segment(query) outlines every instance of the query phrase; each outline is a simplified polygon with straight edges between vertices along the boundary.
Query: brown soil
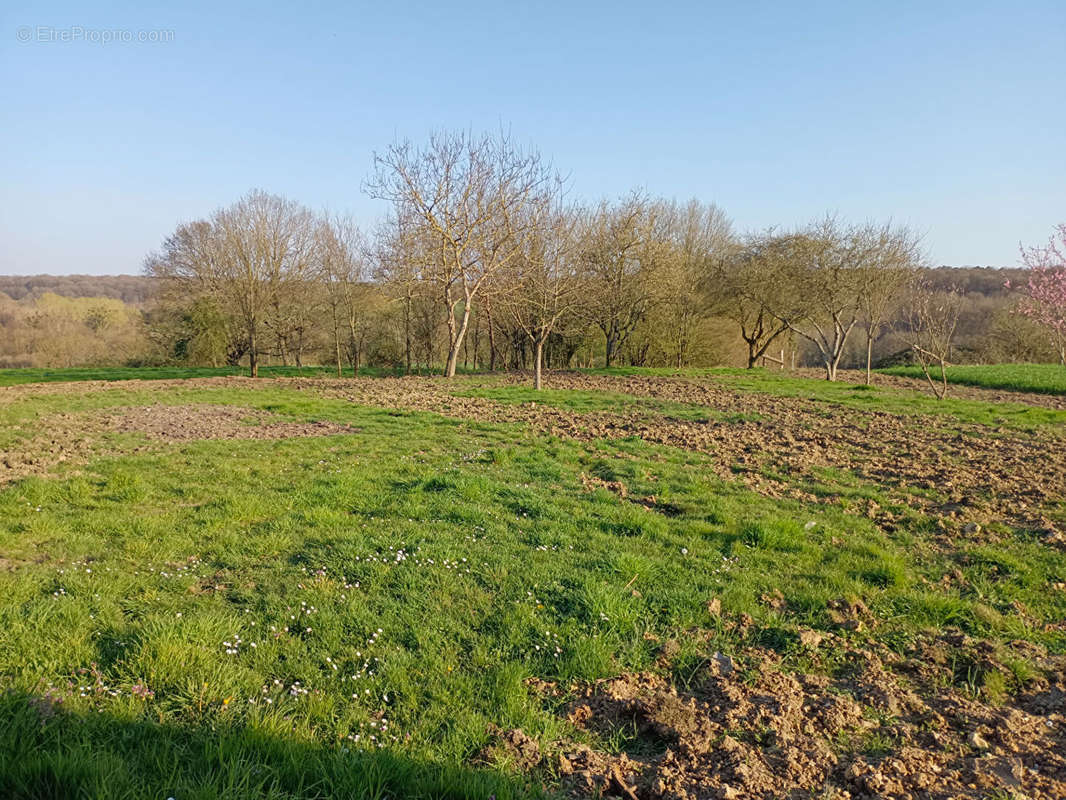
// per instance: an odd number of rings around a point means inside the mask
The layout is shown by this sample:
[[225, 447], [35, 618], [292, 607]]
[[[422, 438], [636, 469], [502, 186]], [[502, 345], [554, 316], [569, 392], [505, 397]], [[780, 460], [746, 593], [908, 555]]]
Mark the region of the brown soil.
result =
[[198, 404], [173, 406], [159, 405], [110, 409], [104, 412], [62, 413], [41, 417], [35, 422], [38, 433], [0, 453], [0, 484], [25, 476], [45, 473], [58, 463], [87, 460], [99, 445], [101, 435], [108, 433], [139, 433], [153, 442], [172, 443], [208, 439], [277, 439], [328, 435], [354, 432], [351, 427], [327, 422], [293, 422], [264, 411], [221, 405]]
[[[552, 373], [551, 388], [607, 391], [703, 406], [720, 414], [705, 423], [628, 410], [577, 413], [537, 403], [508, 404], [478, 397], [454, 397], [444, 380], [413, 378], [316, 382], [302, 387], [367, 405], [435, 412], [447, 416], [492, 421], [525, 423], [538, 432], [578, 439], [638, 437], [646, 441], [708, 453], [716, 457], [714, 468], [722, 478], [739, 478], [762, 494], [816, 500], [815, 496], [796, 485], [796, 480], [818, 481], [818, 468], [842, 469], [892, 492], [896, 500], [940, 516], [948, 533], [998, 520], [1033, 529], [1054, 543], [1063, 535], [1043, 511], [1063, 499], [1066, 482], [1066, 439], [1040, 438], [1020, 430], [961, 424], [950, 418], [927, 415], [911, 417], [876, 411], [862, 411], [810, 400], [736, 391], [713, 383], [658, 377], [606, 377], [569, 373]], [[890, 527], [897, 518], [869, 500], [859, 511]], [[934, 501], [925, 498], [929, 490], [938, 495]]]
[[[1037, 657], [1044, 671], [1008, 702], [996, 705], [935, 679], [949, 659], [965, 659], [978, 670], [1005, 671], [990, 646], [953, 634], [924, 642], [902, 657], [878, 646], [856, 647], [828, 632], [811, 641], [812, 650], [823, 642], [845, 652], [848, 666], [839, 677], [784, 673], [775, 652], [752, 647], [735, 660], [716, 653], [684, 692], [654, 673], [627, 674], [590, 684], [572, 686], [564, 693], [552, 684], [539, 683], [538, 692], [572, 697], [562, 713], [592, 744], [556, 743], [545, 756], [521, 730], [500, 734], [494, 752], [529, 767], [535, 763], [559, 773], [573, 795], [692, 800], [699, 798], [951, 798], [1024, 797], [1033, 800], [1058, 800], [1066, 795], [1066, 658]], [[606, 752], [601, 743], [622, 740], [622, 751]]]

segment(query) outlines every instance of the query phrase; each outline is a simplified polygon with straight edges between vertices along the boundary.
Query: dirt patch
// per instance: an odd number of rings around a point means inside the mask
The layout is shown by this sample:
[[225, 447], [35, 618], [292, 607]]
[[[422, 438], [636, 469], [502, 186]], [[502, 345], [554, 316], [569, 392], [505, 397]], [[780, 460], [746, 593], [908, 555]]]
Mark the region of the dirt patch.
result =
[[[198, 404], [194, 405], [159, 405], [110, 409], [100, 412], [48, 415], [35, 420], [35, 427], [42, 432], [4, 450], [0, 455], [0, 484], [29, 475], [43, 474], [58, 464], [70, 461], [86, 461], [99, 448], [102, 436], [109, 433], [125, 433], [140, 434], [153, 442], [174, 443], [208, 439], [278, 439], [321, 436], [356, 432], [349, 426], [321, 421], [308, 422], [290, 421], [266, 411], [223, 405]], [[144, 447], [133, 446], [133, 453]]]
[[540, 764], [543, 758], [538, 741], [519, 729], [503, 730], [492, 724], [487, 728], [492, 741], [474, 759], [475, 763], [494, 764], [505, 762], [520, 770], [529, 770]]
[[[297, 382], [300, 388], [366, 405], [432, 412], [451, 417], [499, 422], [523, 423], [540, 433], [585, 440], [639, 437], [645, 441], [703, 452], [715, 456], [713, 468], [722, 479], [738, 479], [765, 495], [813, 501], [824, 499], [796, 485], [800, 482], [819, 483], [819, 470], [828, 468], [848, 472], [889, 492], [895, 500], [941, 518], [945, 537], [966, 533], [975, 539], [981, 525], [996, 520], [1031, 529], [1052, 544], [1063, 534], [1042, 510], [1062, 501], [1066, 477], [1066, 440], [1059, 437], [1037, 437], [1024, 431], [963, 424], [947, 417], [902, 415], [854, 409], [810, 400], [736, 391], [713, 383], [654, 377], [608, 377], [569, 373], [552, 373], [551, 388], [612, 392], [702, 406], [718, 413], [706, 421], [682, 420], [644, 410], [574, 412], [538, 403], [507, 404], [480, 397], [455, 397], [444, 380], [419, 378]], [[870, 500], [851, 508], [890, 529], [898, 522], [893, 513]]]
[[322, 436], [356, 432], [350, 426], [324, 421], [303, 422], [287, 420], [269, 412], [232, 406], [205, 405], [159, 406], [121, 408], [104, 416], [102, 420], [105, 429], [112, 432], [142, 434], [155, 441], [178, 442], [206, 439], [278, 439]]
[[[852, 647], [828, 632], [818, 640], [835, 639], [833, 647], [844, 647], [850, 668], [838, 677], [785, 673], [775, 652], [753, 647], [738, 656], [745, 668], [719, 653], [711, 657], [688, 691], [681, 691], [658, 673], [636, 673], [571, 687], [564, 713], [571, 724], [589, 737], [591, 744], [559, 743], [542, 764], [557, 771], [573, 795], [671, 799], [820, 797], [839, 798], [981, 798], [997, 796], [1051, 800], [1066, 797], [1066, 678], [1063, 659], [1043, 659], [1045, 672], [1008, 701], [996, 706], [930, 677], [929, 651], [950, 652], [955, 659], [971, 651], [943, 640], [929, 640], [903, 656], [883, 649]], [[599, 748], [606, 741], [616, 742], [611, 753]]]

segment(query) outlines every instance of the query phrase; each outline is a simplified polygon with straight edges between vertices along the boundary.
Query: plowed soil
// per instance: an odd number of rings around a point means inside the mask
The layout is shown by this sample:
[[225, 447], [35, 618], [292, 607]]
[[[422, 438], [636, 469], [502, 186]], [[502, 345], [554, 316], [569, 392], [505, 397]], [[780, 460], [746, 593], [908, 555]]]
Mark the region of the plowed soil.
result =
[[[1061, 544], [1063, 533], [1043, 511], [1048, 505], [1062, 501], [1066, 484], [1066, 439], [1045, 440], [1015, 429], [962, 424], [948, 417], [899, 415], [876, 411], [864, 411], [802, 399], [741, 392], [704, 382], [653, 377], [597, 377], [574, 373], [551, 374], [551, 388], [612, 392], [702, 406], [718, 414], [705, 422], [676, 419], [639, 410], [574, 412], [539, 403], [509, 404], [478, 397], [454, 397], [445, 382], [433, 379], [394, 379], [317, 383], [314, 390], [361, 404], [432, 412], [454, 417], [489, 421], [525, 423], [538, 432], [578, 439], [638, 437], [646, 441], [712, 454], [719, 476], [739, 479], [767, 496], [818, 499], [795, 483], [818, 480], [817, 468], [842, 470], [891, 492], [897, 500], [941, 516], [947, 526], [982, 525], [996, 520], [1027, 527]], [[870, 502], [864, 512], [888, 526], [896, 522], [892, 514]]]
[[686, 800], [701, 798], [934, 798], [1021, 797], [1050, 800], [1066, 797], [1066, 681], [1063, 659], [1044, 659], [1046, 672], [1006, 705], [992, 705], [955, 688], [937, 685], [935, 668], [954, 658], [968, 658], [985, 669], [1002, 669], [988, 649], [955, 633], [927, 642], [905, 655], [829, 641], [833, 634], [819, 635], [820, 645], [845, 649], [848, 667], [840, 677], [783, 673], [773, 651], [752, 649], [740, 655], [747, 669], [725, 656], [712, 657], [688, 691], [679, 691], [657, 673], [628, 674], [571, 689], [574, 699], [565, 707], [569, 721], [599, 742], [621, 730], [627, 737], [621, 753], [608, 753], [587, 745], [562, 744], [558, 753], [546, 758], [574, 794]]

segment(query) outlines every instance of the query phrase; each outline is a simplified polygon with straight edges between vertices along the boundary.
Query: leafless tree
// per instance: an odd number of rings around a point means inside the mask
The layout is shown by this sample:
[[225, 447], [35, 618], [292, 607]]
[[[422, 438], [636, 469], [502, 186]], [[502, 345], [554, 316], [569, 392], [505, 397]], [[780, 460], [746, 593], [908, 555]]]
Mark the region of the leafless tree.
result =
[[655, 238], [655, 219], [653, 206], [640, 194], [635, 192], [615, 205], [604, 200], [591, 215], [583, 247], [583, 270], [589, 295], [589, 318], [602, 332], [605, 338], [605, 366], [612, 366], [619, 350], [644, 318], [656, 298], [655, 272], [662, 259], [664, 244]]
[[366, 336], [368, 278], [365, 255], [366, 243], [360, 230], [352, 219], [338, 217], [321, 221], [318, 231], [319, 251], [319, 280], [324, 286], [331, 319], [332, 337], [338, 377], [342, 375], [342, 369], [346, 354], [353, 370], [353, 376], [357, 376], [362, 346]]
[[736, 323], [747, 348], [747, 368], [753, 368], [775, 340], [790, 329], [788, 319], [800, 316], [796, 305], [798, 298], [789, 285], [789, 260], [792, 256], [790, 237], [778, 236], [772, 231], [750, 235], [730, 253], [720, 258], [704, 277], [703, 288], [710, 300], [712, 311]]
[[894, 228], [891, 224], [867, 226], [859, 232], [862, 242], [858, 248], [859, 262], [855, 268], [858, 273], [858, 298], [860, 321], [866, 336], [866, 385], [872, 384], [873, 344], [891, 317], [899, 311], [908, 288], [913, 283], [915, 270], [922, 264], [923, 259], [920, 250], [920, 238], [906, 228]]
[[843, 226], [834, 218], [828, 218], [793, 233], [776, 237], [773, 250], [782, 291], [775, 292], [774, 305], [769, 307], [770, 312], [793, 332], [809, 341], [817, 348], [828, 380], [835, 380], [849, 335], [858, 323], [860, 315], [859, 286], [859, 271], [854, 268], [863, 256], [863, 243], [860, 230]]
[[714, 204], [706, 204], [694, 199], [683, 205], [671, 201], [657, 203], [657, 236], [665, 245], [657, 280], [663, 313], [659, 325], [668, 336], [674, 364], [678, 368], [686, 366], [699, 323], [706, 312], [706, 304], [696, 289], [715, 263], [721, 262], [733, 247], [732, 223], [726, 214]]
[[265, 348], [260, 335], [286, 280], [309, 275], [314, 255], [314, 214], [295, 202], [255, 189], [232, 206], [217, 211], [210, 220], [183, 224], [165, 241], [161, 252], [152, 254], [146, 259], [145, 273], [169, 282], [188, 285], [191, 291], [203, 292], [214, 298], [240, 320], [245, 334], [251, 377], [258, 377], [259, 356]]
[[514, 261], [506, 276], [506, 282], [500, 297], [516, 325], [528, 339], [534, 350], [534, 389], [541, 390], [545, 343], [567, 316], [572, 316], [584, 299], [578, 261], [581, 221], [578, 210], [562, 208], [554, 197], [548, 196], [529, 210], [536, 218], [528, 221], [526, 228], [529, 232], [522, 255]]
[[366, 185], [371, 196], [393, 202], [398, 217], [418, 225], [411, 241], [422, 249], [426, 267], [425, 277], [436, 285], [445, 313], [449, 337], [445, 376], [454, 376], [458, 357], [476, 301], [492, 276], [509, 265], [522, 253], [528, 218], [527, 204], [556, 179], [537, 153], [522, 153], [504, 134], [476, 136], [461, 132], [434, 134], [424, 148], [406, 142], [395, 144], [375, 156], [375, 173]]
[[[908, 339], [913, 353], [931, 389], [938, 400], [944, 399], [948, 392], [947, 367], [963, 301], [962, 294], [955, 288], [948, 291], [935, 291], [927, 278], [918, 278], [912, 282], [907, 302]], [[935, 370], [938, 378], [932, 377]]]

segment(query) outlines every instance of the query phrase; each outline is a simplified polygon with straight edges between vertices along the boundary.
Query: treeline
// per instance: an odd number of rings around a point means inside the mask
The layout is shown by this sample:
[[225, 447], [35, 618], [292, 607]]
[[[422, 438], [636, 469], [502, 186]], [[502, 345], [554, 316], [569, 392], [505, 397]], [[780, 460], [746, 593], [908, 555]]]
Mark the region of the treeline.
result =
[[[910, 230], [888, 224], [849, 224], [831, 217], [794, 230], [772, 230], [738, 237], [723, 210], [697, 201], [681, 204], [636, 193], [587, 206], [567, 201], [559, 175], [534, 152], [522, 151], [505, 137], [444, 133], [421, 146], [400, 142], [377, 154], [365, 191], [389, 204], [389, 217], [372, 231], [361, 231], [353, 220], [322, 216], [292, 201], [257, 190], [206, 219], [181, 225], [146, 262], [146, 273], [160, 280], [165, 296], [151, 330], [176, 358], [247, 363], [253, 376], [264, 356], [299, 365], [313, 357], [357, 370], [361, 363], [401, 364], [408, 370], [439, 365], [448, 377], [459, 368], [531, 367], [539, 386], [542, 366], [613, 364], [686, 366], [741, 361], [750, 366], [773, 357], [779, 364], [818, 363], [832, 380], [840, 366], [903, 357], [938, 364], [962, 358], [1036, 358], [1052, 353], [1032, 321], [1010, 314], [1009, 301], [989, 292], [998, 277], [980, 269], [952, 274], [926, 268], [919, 240]], [[975, 292], [995, 300], [996, 309], [968, 302]]]
[[[1057, 349], [1036, 317], [1024, 314], [1026, 270], [929, 268], [918, 237], [905, 227], [825, 218], [794, 229], [738, 234], [727, 215], [714, 204], [657, 199], [639, 191], [589, 205], [570, 201], [560, 176], [534, 152], [522, 151], [505, 137], [442, 133], [421, 146], [399, 142], [376, 155], [364, 191], [389, 205], [386, 218], [368, 229], [352, 219], [317, 213], [291, 200], [257, 190], [203, 219], [181, 224], [145, 262], [145, 284], [155, 290], [135, 322], [141, 348], [117, 347], [109, 357], [143, 363], [244, 364], [254, 376], [260, 363], [334, 364], [339, 374], [370, 365], [453, 374], [459, 369], [532, 369], [539, 387], [543, 367], [623, 365], [676, 367], [769, 363], [784, 367], [818, 365], [831, 380], [839, 368], [915, 361], [934, 368], [950, 361], [1053, 361]], [[45, 324], [22, 299], [1, 323], [41, 329]], [[81, 307], [80, 324], [97, 336], [103, 328]], [[32, 359], [53, 358], [36, 339]]]

